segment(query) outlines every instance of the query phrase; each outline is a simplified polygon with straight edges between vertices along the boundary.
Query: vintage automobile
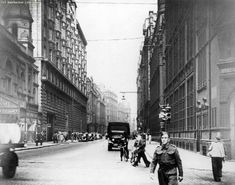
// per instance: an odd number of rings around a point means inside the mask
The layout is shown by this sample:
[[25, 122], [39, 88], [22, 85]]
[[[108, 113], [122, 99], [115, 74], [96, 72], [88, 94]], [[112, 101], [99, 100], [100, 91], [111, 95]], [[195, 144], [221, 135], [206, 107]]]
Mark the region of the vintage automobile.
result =
[[0, 167], [2, 167], [2, 172], [4, 177], [7, 178], [13, 178], [16, 172], [16, 169], [18, 165], [18, 157], [16, 153], [14, 152], [14, 148], [19, 147], [24, 147], [24, 143], [19, 143], [21, 135], [20, 129], [18, 124], [14, 123], [0, 123]]

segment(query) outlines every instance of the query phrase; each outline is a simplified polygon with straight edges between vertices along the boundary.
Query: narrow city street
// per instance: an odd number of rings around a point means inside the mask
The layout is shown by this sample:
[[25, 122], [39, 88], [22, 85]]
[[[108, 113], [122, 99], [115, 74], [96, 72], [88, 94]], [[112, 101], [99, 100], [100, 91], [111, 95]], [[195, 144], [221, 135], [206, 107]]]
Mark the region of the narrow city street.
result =
[[[0, 177], [1, 185], [22, 185], [20, 184], [29, 185], [79, 185], [96, 185], [143, 185], [151, 185], [158, 184], [157, 177], [157, 173], [155, 173], [155, 180], [150, 180], [149, 175], [149, 168], [146, 168], [142, 160], [138, 167], [131, 166], [130, 162], [119, 161], [119, 150], [107, 151], [107, 140], [104, 139], [91, 142], [83, 142], [57, 145], [49, 147], [27, 150], [18, 151], [20, 162], [16, 175], [13, 179], [4, 179], [1, 174]], [[227, 161], [224, 164], [222, 183], [217, 183], [213, 181], [212, 176], [210, 158], [196, 153], [180, 149], [179, 150], [183, 162], [184, 170], [184, 179], [179, 185], [215, 185], [219, 184], [224, 185], [233, 185], [235, 182], [235, 162]], [[146, 155], [150, 161], [157, 143], [154, 143], [148, 144], [146, 148]], [[130, 141], [129, 146], [130, 150], [134, 141]]]

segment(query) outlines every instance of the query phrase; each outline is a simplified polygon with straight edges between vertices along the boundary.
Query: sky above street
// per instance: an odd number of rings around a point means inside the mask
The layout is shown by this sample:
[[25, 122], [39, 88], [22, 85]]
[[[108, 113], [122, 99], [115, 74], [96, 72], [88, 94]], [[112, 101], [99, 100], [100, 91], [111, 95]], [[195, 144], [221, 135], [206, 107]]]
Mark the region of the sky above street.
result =
[[[77, 18], [83, 31], [88, 43], [87, 48], [87, 67], [88, 77], [92, 76], [95, 83], [100, 84], [104, 84], [106, 88], [113, 90], [118, 96], [120, 102], [122, 95], [120, 92], [136, 91], [136, 83], [138, 64], [140, 60], [140, 55], [141, 44], [144, 38], [143, 34], [143, 25], [145, 20], [148, 16], [149, 11], [157, 12], [157, 0], [77, 0]], [[137, 103], [137, 93], [126, 93], [125, 95], [126, 101], [130, 102], [132, 113], [131, 117], [136, 117]]]

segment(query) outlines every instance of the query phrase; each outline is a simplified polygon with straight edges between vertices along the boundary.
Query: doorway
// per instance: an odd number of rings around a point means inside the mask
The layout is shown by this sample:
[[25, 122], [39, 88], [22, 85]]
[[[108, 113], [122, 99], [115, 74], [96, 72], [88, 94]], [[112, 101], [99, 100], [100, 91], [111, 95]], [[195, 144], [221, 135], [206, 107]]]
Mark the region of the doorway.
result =
[[55, 115], [52, 113], [47, 113], [47, 130], [46, 141], [52, 141], [53, 132], [54, 124], [54, 119]]

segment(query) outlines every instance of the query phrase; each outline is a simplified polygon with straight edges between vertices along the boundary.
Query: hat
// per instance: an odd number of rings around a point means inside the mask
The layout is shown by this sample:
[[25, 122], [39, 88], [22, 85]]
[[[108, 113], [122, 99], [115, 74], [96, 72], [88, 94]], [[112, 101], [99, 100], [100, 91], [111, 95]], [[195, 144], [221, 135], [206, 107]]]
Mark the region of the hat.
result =
[[221, 138], [221, 133], [219, 132], [217, 132], [216, 137], [217, 140], [220, 140]]

